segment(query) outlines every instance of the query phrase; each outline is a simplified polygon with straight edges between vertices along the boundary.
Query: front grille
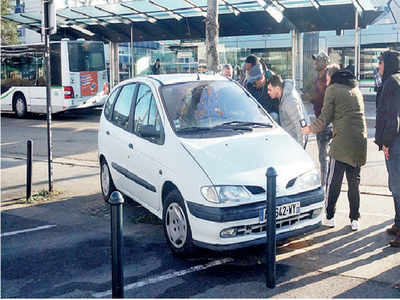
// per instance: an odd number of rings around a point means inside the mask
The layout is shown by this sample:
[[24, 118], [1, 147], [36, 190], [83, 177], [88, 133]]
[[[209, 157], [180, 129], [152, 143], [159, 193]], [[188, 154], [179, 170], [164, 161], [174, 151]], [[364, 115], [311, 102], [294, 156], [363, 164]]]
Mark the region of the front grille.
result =
[[[278, 229], [286, 227], [291, 226], [303, 220], [310, 219], [312, 218], [312, 211], [305, 213], [296, 216], [290, 217], [285, 219], [277, 220], [276, 224], [276, 228]], [[256, 234], [261, 233], [266, 231], [266, 223], [260, 223], [262, 224], [245, 225], [236, 227], [237, 229], [237, 235], [235, 236], [240, 236], [252, 234]]]

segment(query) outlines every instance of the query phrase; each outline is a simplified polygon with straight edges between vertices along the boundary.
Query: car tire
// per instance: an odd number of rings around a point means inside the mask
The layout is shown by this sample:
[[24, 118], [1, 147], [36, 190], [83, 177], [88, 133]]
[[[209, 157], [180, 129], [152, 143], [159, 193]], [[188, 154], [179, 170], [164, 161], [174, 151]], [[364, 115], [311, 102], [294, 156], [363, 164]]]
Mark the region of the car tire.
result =
[[174, 254], [181, 257], [185, 257], [192, 256], [195, 252], [196, 248], [193, 243], [190, 225], [183, 198], [178, 190], [173, 190], [166, 197], [163, 207], [163, 226], [166, 239], [169, 246]]
[[112, 192], [116, 190], [115, 186], [113, 182], [109, 168], [107, 163], [104, 158], [101, 160], [100, 175], [100, 181], [103, 198], [107, 202]]
[[19, 118], [23, 118], [26, 116], [27, 112], [27, 106], [25, 97], [22, 94], [18, 93], [14, 100], [14, 106], [13, 104], [14, 111], [17, 117]]

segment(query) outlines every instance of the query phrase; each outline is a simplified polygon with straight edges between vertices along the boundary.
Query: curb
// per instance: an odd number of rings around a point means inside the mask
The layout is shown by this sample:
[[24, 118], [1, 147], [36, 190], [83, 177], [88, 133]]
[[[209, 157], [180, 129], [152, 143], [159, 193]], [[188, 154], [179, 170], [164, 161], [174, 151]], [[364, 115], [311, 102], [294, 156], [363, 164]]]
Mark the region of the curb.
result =
[[[53, 159], [52, 163], [64, 165], [78, 166], [82, 167], [99, 168], [99, 162], [97, 161], [88, 161], [72, 159], [57, 158], [53, 158]], [[2, 153], [2, 157], [4, 158], [8, 158], [20, 160], [26, 160], [26, 156], [18, 154], [6, 154]], [[47, 157], [41, 156], [36, 156], [31, 160], [34, 162], [48, 162]]]

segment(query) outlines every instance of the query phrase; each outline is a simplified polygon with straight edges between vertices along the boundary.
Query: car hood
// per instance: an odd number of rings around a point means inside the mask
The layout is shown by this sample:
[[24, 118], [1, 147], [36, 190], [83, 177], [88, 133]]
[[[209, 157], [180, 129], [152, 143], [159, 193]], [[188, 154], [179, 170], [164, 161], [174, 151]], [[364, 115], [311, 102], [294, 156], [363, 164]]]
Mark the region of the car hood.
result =
[[187, 139], [181, 138], [181, 144], [191, 155], [205, 172], [208, 176], [214, 185], [246, 185], [266, 187], [266, 172], [269, 167], [274, 167], [277, 172], [277, 196], [293, 194], [285, 191], [287, 183], [298, 176], [315, 168], [313, 161], [307, 153], [296, 141], [280, 128], [266, 130], [239, 135], [220, 138]]

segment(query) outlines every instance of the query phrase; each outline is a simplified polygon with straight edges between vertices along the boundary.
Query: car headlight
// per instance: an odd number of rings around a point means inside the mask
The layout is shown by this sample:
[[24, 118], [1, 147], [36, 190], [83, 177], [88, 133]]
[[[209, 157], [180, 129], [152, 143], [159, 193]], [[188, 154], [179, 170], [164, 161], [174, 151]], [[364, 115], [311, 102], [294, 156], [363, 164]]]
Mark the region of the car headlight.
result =
[[228, 186], [223, 185], [219, 186], [205, 186], [201, 188], [201, 194], [207, 201], [215, 203], [235, 202], [239, 202], [244, 200], [248, 200], [251, 197], [248, 191], [242, 186]]
[[319, 173], [318, 171], [314, 169], [301, 175], [297, 177], [292, 188], [294, 188], [297, 190], [301, 191], [305, 191], [315, 189], [321, 186], [321, 182]]

